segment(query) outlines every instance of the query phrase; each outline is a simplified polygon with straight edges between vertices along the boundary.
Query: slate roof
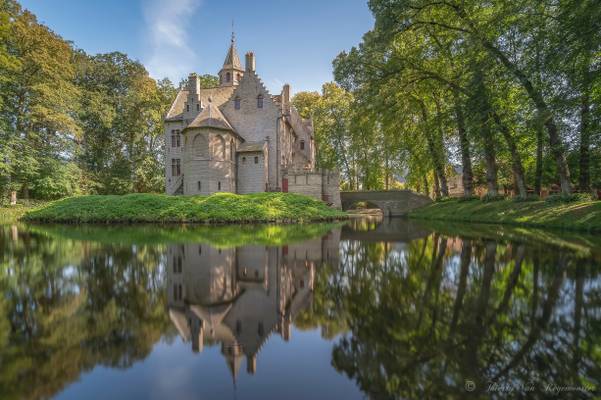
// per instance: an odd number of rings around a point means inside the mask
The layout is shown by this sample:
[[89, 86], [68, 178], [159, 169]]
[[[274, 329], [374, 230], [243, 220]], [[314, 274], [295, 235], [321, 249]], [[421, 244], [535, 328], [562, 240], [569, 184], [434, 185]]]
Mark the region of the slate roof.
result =
[[237, 149], [237, 152], [263, 152], [265, 144], [265, 142], [249, 142], [241, 144]]
[[212, 103], [208, 103], [208, 104], [196, 117], [185, 129], [194, 128], [210, 128], [227, 130], [235, 132], [230, 124], [222, 113], [217, 106]]
[[[216, 106], [220, 106], [226, 102], [232, 95], [236, 87], [234, 86], [225, 86], [223, 87], [219, 87], [200, 89], [199, 95], [201, 103], [204, 105], [211, 103]], [[165, 120], [169, 121], [182, 120], [185, 105], [188, 95], [188, 90], [180, 90], [177, 95], [175, 100], [165, 119]]]

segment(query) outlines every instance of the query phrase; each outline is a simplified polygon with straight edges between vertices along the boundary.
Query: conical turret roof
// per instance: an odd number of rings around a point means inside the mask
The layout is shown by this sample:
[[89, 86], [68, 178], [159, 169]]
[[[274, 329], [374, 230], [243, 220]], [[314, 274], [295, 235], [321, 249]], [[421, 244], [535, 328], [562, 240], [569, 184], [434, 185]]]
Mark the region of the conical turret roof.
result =
[[232, 69], [242, 70], [242, 66], [235, 45], [235, 40], [232, 36], [231, 44], [226, 55], [223, 65], [223, 69], [233, 68]]

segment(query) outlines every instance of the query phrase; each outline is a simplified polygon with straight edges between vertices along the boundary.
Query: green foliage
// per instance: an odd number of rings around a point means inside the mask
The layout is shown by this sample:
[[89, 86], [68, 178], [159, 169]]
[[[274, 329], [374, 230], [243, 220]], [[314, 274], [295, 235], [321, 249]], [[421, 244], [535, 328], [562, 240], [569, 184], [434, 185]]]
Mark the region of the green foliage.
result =
[[78, 223], [83, 222], [109, 223], [150, 222], [202, 222], [206, 223], [295, 222], [322, 220], [331, 220], [345, 217], [345, 213], [332, 209], [319, 200], [297, 194], [281, 193], [260, 193], [245, 195], [238, 195], [230, 193], [217, 193], [210, 196], [173, 196], [158, 194], [133, 194], [121, 196], [115, 195], [93, 195], [68, 198], [49, 203], [40, 208], [29, 211], [24, 217], [25, 220], [33, 221]]
[[559, 185], [564, 195], [577, 185], [582, 192], [598, 185], [601, 174], [599, 159], [601, 115], [599, 106], [601, 78], [597, 64], [601, 40], [601, 6], [595, 1], [536, 2], [508, 1], [484, 2], [480, 0], [437, 2], [425, 0], [373, 0], [368, 3], [375, 19], [374, 28], [366, 33], [358, 46], [340, 53], [333, 62], [335, 81], [354, 96], [352, 111], [356, 120], [366, 119], [369, 124], [360, 124], [364, 146], [371, 150], [381, 139], [375, 139], [381, 132], [395, 135], [383, 148], [392, 147], [392, 156], [383, 163], [374, 163], [368, 175], [384, 175], [388, 165], [399, 165], [395, 169], [404, 175], [407, 187], [439, 196], [447, 196], [447, 177], [459, 161], [466, 181], [483, 186], [495, 197], [500, 185], [513, 188], [517, 196], [526, 197], [529, 189]]
[[[17, 190], [20, 198], [51, 199], [81, 193], [120, 193], [163, 191], [163, 152], [164, 140], [162, 118], [175, 96], [175, 89], [169, 80], [153, 80], [141, 64], [120, 53], [112, 53], [89, 56], [38, 22], [34, 15], [25, 10], [14, 0], [5, 0], [0, 5], [0, 119], [0, 193], [5, 199], [10, 191]], [[204, 76], [203, 80], [207, 85], [216, 83], [213, 76]]]

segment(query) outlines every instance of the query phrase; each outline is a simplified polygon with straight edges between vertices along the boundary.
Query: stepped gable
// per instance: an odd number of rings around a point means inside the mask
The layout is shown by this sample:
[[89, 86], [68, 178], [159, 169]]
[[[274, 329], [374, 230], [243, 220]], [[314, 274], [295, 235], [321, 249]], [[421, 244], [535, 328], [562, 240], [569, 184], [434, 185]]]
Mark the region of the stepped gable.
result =
[[264, 98], [264, 102], [269, 101], [275, 106], [279, 107], [279, 101], [281, 101], [281, 96], [277, 95], [271, 95], [269, 91], [261, 79], [255, 71], [245, 71], [239, 84], [232, 89], [234, 89], [231, 94], [222, 104], [234, 99], [238, 92], [243, 86], [244, 82], [251, 78], [258, 83], [259, 87], [259, 92], [263, 92], [265, 94]]

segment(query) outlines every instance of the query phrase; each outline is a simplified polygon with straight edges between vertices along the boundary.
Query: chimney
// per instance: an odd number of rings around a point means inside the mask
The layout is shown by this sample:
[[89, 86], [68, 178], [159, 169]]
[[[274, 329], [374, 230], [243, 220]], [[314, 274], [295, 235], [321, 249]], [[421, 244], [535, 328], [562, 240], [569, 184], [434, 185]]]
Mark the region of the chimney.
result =
[[253, 52], [247, 52], [245, 56], [246, 71], [253, 72], [255, 71], [255, 57]]
[[199, 94], [200, 88], [200, 83], [198, 75], [196, 73], [192, 73], [189, 75], [187, 88], [190, 95], [193, 94]]
[[290, 114], [290, 85], [288, 84], [284, 84], [282, 91], [281, 97], [282, 99], [282, 112], [285, 116]]

